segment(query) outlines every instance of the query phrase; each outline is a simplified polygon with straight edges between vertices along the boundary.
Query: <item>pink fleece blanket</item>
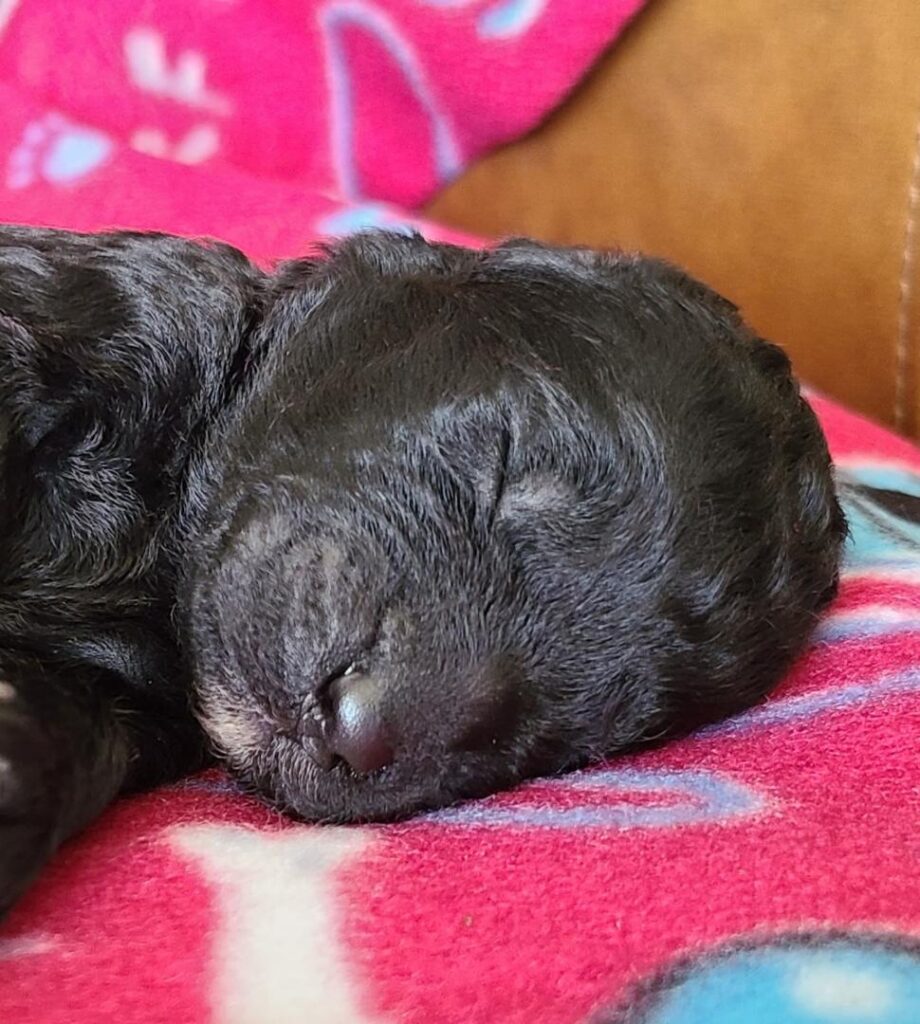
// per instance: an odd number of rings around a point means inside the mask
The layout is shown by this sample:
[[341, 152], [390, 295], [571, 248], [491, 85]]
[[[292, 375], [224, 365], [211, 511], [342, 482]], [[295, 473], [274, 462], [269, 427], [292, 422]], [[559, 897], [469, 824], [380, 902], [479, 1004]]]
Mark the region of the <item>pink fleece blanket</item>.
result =
[[130, 0], [0, 0], [0, 153], [7, 163], [0, 177], [0, 218], [89, 227], [111, 224], [217, 235], [265, 258], [296, 254], [317, 234], [334, 234], [372, 223], [395, 223], [403, 218], [385, 204], [416, 206], [484, 150], [525, 131], [563, 97], [644, 0], [147, 0], [142, 5]]
[[[297, 826], [238, 793], [230, 780], [215, 771], [119, 804], [65, 850], [0, 931], [0, 1021], [21, 1024], [200, 1024], [512, 1024], [918, 1024], [920, 1014], [920, 450], [816, 397], [836, 458], [852, 530], [841, 594], [800, 663], [767, 704], [665, 748], [394, 826], [343, 829]], [[562, 94], [639, 3], [583, 0], [273, 0], [146, 1], [0, 0], [0, 219], [93, 229], [117, 224], [223, 237], [262, 260], [299, 254], [315, 237], [369, 224], [415, 223], [408, 210], [478, 151], [526, 128]]]

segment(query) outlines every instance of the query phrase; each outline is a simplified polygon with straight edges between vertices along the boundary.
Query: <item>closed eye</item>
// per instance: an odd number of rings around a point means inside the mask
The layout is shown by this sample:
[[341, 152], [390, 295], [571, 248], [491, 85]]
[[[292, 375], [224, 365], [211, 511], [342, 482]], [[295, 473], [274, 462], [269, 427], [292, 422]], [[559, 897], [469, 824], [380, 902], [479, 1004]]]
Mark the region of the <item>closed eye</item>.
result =
[[489, 484], [489, 492], [487, 498], [487, 529], [491, 532], [503, 500], [507, 483], [508, 465], [511, 447], [511, 435], [509, 430], [503, 429], [500, 435], [496, 460], [492, 467], [493, 472]]

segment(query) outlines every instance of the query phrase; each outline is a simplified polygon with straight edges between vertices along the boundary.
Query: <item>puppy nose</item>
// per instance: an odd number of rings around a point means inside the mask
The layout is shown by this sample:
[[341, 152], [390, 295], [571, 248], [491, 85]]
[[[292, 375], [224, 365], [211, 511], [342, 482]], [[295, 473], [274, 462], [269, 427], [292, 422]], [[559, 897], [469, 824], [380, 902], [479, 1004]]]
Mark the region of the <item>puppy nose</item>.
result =
[[392, 731], [383, 717], [383, 685], [373, 676], [359, 672], [353, 672], [334, 680], [329, 690], [332, 713], [325, 736], [329, 750], [344, 760], [356, 774], [367, 774], [391, 764], [394, 759]]

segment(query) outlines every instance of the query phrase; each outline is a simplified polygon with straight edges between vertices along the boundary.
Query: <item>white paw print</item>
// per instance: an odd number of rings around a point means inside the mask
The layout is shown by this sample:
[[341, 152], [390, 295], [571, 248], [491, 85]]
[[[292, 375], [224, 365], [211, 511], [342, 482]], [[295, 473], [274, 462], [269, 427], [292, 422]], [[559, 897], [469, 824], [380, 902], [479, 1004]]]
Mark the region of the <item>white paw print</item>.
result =
[[194, 50], [183, 50], [170, 61], [164, 36], [157, 29], [138, 27], [128, 32], [123, 40], [124, 56], [130, 77], [138, 88], [149, 93], [171, 99], [220, 116], [228, 116], [234, 106], [228, 97], [207, 86], [207, 59], [201, 52]]
[[191, 165], [203, 163], [216, 155], [220, 147], [220, 132], [216, 126], [209, 124], [201, 124], [193, 127], [176, 142], [172, 142], [161, 129], [150, 127], [138, 128], [131, 137], [131, 145], [135, 150], [157, 158], [171, 159], [179, 163]]

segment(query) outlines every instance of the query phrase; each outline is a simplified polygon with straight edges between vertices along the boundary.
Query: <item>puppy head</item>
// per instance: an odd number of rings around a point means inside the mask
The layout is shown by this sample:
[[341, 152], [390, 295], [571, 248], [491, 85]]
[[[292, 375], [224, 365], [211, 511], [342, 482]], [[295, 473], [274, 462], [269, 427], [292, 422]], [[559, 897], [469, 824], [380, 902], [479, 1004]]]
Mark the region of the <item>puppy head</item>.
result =
[[746, 707], [776, 682], [834, 589], [843, 522], [832, 490], [826, 448], [778, 350], [750, 336], [730, 305], [673, 269], [652, 261], [550, 250], [522, 242], [479, 254], [409, 239], [369, 236], [345, 244], [320, 263], [294, 265], [281, 273], [259, 343], [266, 354], [252, 387], [230, 413], [199, 474], [203, 518], [191, 561], [187, 610], [203, 724], [232, 767], [277, 804], [309, 819], [345, 821], [390, 818], [501, 788], [529, 775], [560, 770]]

